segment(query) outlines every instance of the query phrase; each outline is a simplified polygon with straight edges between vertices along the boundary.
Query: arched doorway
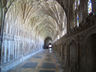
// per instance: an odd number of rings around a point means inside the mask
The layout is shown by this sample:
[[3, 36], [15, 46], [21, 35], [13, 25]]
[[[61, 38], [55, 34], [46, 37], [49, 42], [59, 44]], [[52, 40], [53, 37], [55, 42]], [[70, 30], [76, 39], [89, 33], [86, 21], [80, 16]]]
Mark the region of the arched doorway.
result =
[[51, 37], [46, 37], [48, 38], [45, 38], [44, 43], [44, 47], [42, 48], [47, 49], [48, 49], [48, 45], [51, 44], [52, 44], [52, 40]]
[[96, 63], [96, 34], [93, 34], [87, 38], [86, 43], [86, 49], [87, 47], [86, 52], [87, 50], [86, 54], [87, 52], [86, 57], [86, 62], [87, 60], [86, 65], [86, 70], [85, 68], [86, 72], [96, 72], [96, 65], [95, 67]]

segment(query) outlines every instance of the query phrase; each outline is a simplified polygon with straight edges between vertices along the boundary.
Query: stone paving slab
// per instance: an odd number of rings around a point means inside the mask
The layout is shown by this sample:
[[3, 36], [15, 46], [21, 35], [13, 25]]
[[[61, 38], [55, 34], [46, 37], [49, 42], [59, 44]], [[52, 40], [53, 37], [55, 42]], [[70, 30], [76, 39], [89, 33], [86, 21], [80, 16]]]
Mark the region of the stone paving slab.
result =
[[33, 58], [43, 58], [40, 56], [33, 56]]
[[56, 65], [53, 63], [43, 63], [42, 66], [42, 68], [56, 68]]
[[25, 68], [36, 68], [36, 67], [38, 63], [36, 62], [30, 62], [25, 64], [23, 64], [25, 65], [21, 67]]
[[53, 70], [41, 70], [38, 72], [56, 72]]

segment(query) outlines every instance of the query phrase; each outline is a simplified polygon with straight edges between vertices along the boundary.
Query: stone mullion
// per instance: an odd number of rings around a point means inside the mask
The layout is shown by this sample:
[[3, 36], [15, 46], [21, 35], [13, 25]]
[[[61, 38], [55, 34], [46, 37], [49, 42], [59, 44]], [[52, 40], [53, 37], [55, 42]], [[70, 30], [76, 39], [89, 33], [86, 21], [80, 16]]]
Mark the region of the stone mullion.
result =
[[20, 52], [19, 47], [20, 49], [19, 42], [18, 40], [18, 58], [20, 57], [20, 53], [19, 52]]
[[[12, 49], [14, 49], [12, 48], [12, 40], [10, 40], [10, 61], [12, 61]], [[12, 31], [11, 31], [11, 35], [12, 35]], [[12, 30], [12, 29], [11, 29]]]
[[16, 40], [16, 59], [18, 59], [18, 40]]
[[17, 32], [17, 28], [15, 28], [16, 32], [15, 34], [16, 36], [16, 60], [18, 57], [18, 42], [17, 38], [18, 40]]
[[20, 48], [22, 48], [20, 46], [21, 42], [20, 37], [20, 29], [18, 27], [18, 31], [19, 43], [19, 57], [21, 57], [21, 56], [20, 50], [21, 52]]
[[10, 45], [10, 41], [8, 41], [8, 63], [10, 60], [10, 47], [11, 49]]
[[4, 63], [6, 63], [7, 55], [7, 40], [5, 40], [4, 43], [4, 52], [3, 50], [4, 54]]
[[12, 44], [13, 52], [13, 61], [14, 59], [14, 40]]
[[25, 40], [24, 42], [25, 38], [25, 34], [24, 33], [25, 33], [22, 29], [23, 32], [23, 57], [25, 53]]
[[17, 40], [16, 41], [16, 60], [18, 57], [18, 51]]
[[18, 59], [20, 57], [19, 52], [20, 52], [19, 49], [19, 39], [18, 42]]
[[11, 58], [10, 56], [11, 60], [13, 60], [14, 50], [13, 45], [13, 41], [11, 41]]
[[22, 55], [22, 50], [21, 43], [21, 39], [19, 42], [19, 52], [20, 50], [19, 54], [21, 58]]
[[17, 53], [17, 57], [15, 58], [18, 58], [18, 39], [16, 42], [16, 47], [17, 45], [16, 49]]
[[23, 51], [24, 49], [23, 54], [24, 55], [26, 55], [25, 48], [26, 42], [24, 40], [26, 39], [22, 40], [24, 41], [23, 44]]
[[13, 43], [13, 61], [15, 58], [15, 40]]
[[8, 32], [8, 24], [6, 24], [6, 35]]
[[15, 45], [14, 43], [15, 51], [15, 60], [16, 58], [16, 39], [15, 41]]
[[24, 42], [22, 40], [22, 55], [23, 57], [24, 49]]

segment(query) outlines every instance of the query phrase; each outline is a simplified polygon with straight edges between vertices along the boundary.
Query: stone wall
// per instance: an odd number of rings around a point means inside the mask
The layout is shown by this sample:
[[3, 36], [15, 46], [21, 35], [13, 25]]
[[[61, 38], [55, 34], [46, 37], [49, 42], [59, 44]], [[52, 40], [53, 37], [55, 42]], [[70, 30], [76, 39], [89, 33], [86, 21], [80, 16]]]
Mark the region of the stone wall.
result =
[[[96, 16], [91, 16], [87, 17], [88, 19], [90, 20], [85, 22], [85, 23], [82, 24], [84, 25], [77, 28], [71, 32], [70, 33], [68, 36], [66, 33], [66, 35], [56, 42], [54, 44], [54, 48], [53, 48], [60, 57], [62, 66], [64, 68], [64, 72], [91, 72], [95, 71], [94, 66], [95, 68], [94, 64], [95, 64], [94, 60], [95, 60], [94, 54], [95, 56], [96, 50], [94, 49], [96, 46], [96, 44], [94, 45], [92, 44], [96, 43], [95, 40], [96, 28], [96, 20], [95, 22]], [[94, 36], [93, 38], [89, 38], [92, 36]], [[91, 40], [92, 39], [94, 40]]]

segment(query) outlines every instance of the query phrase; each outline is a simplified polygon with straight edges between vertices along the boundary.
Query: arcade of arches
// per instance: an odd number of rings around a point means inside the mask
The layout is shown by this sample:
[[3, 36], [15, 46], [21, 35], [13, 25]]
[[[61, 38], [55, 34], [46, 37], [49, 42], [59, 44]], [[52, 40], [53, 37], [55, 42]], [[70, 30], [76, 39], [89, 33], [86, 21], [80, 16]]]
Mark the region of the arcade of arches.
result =
[[[47, 46], [50, 42], [52, 45], [52, 52], [53, 52], [58, 56], [57, 59], [59, 60], [60, 66], [62, 69], [62, 71], [57, 70], [51, 71], [34, 71], [37, 72], [96, 72], [96, 61], [95, 63], [96, 57], [96, 0], [0, 0], [0, 72], [5, 72], [20, 64], [27, 60], [36, 54], [43, 51]], [[47, 53], [46, 51], [42, 53]], [[19, 71], [22, 72], [24, 71]]]

